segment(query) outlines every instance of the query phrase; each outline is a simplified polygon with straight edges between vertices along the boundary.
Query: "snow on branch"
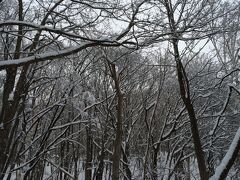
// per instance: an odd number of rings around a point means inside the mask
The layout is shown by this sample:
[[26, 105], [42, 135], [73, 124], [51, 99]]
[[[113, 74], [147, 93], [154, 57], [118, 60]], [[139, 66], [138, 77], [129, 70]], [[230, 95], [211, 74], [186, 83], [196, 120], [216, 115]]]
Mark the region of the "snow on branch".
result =
[[239, 127], [231, 144], [230, 147], [227, 152], [220, 164], [216, 169], [215, 174], [209, 179], [212, 180], [216, 180], [225, 179], [225, 178], [228, 173], [228, 172], [233, 164], [236, 157], [238, 153], [240, 146], [240, 127]]
[[67, 37], [79, 39], [94, 42], [109, 42], [111, 41], [105, 40], [92, 39], [85, 37], [84, 37], [80, 35], [64, 31], [62, 29], [56, 28], [52, 28], [47, 26], [39, 25], [37, 24], [24, 21], [0, 21], [0, 27], [12, 25], [12, 26], [17, 25], [19, 25], [34, 28], [37, 30], [45, 31], [55, 33], [63, 36], [67, 36]]
[[101, 45], [102, 46], [119, 46], [123, 44], [125, 42], [121, 43], [115, 42], [110, 43], [98, 42], [93, 42], [89, 43], [84, 43], [81, 45], [74, 47], [73, 47], [58, 51], [54, 51], [40, 54], [33, 55], [28, 57], [17, 59], [8, 60], [0, 61], [0, 70], [4, 69], [11, 66], [21, 66], [25, 64], [29, 64], [38, 62], [42, 61], [51, 60], [64, 57], [78, 52], [87, 48]]

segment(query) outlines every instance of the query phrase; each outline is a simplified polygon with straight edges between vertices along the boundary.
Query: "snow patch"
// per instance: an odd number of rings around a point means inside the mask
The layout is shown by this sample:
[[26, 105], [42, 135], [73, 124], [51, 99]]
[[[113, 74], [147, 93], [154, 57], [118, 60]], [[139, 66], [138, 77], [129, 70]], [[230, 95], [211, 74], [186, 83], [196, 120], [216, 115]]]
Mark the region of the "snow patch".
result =
[[4, 129], [4, 126], [2, 122], [0, 125], [0, 129]]
[[12, 91], [9, 95], [8, 101], [13, 101], [14, 97], [14, 92]]

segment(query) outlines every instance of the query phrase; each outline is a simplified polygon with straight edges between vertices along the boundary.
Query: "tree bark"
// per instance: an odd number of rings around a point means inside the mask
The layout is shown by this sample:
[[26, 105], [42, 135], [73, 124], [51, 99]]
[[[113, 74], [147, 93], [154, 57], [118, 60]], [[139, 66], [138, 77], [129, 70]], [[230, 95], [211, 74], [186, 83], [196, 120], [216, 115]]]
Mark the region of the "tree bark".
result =
[[[15, 67], [10, 67], [6, 69], [7, 74], [6, 77], [6, 82], [4, 85], [3, 98], [3, 102], [2, 109], [0, 117], [0, 124], [2, 125], [2, 129], [0, 129], [0, 170], [1, 174], [0, 175], [0, 179], [4, 177], [4, 174], [6, 170], [5, 165], [8, 158], [10, 158], [8, 153], [9, 151], [7, 148], [8, 145], [11, 144], [12, 139], [8, 137], [11, 130], [12, 125], [11, 121], [14, 116], [16, 112], [16, 107], [14, 107], [14, 104], [18, 103], [18, 101], [13, 102], [13, 98], [9, 99], [10, 94], [15, 97], [15, 93], [13, 92], [17, 70], [17, 68]], [[23, 29], [21, 25], [19, 25], [18, 28], [18, 37], [16, 43], [15, 51], [14, 55], [14, 59], [18, 59], [20, 56], [20, 50], [22, 41]], [[23, 4], [22, 0], [18, 0], [18, 20], [21, 21], [23, 20]], [[4, 60], [8, 60], [8, 44], [6, 44], [4, 49], [4, 55], [6, 59]], [[8, 42], [8, 38], [7, 36], [7, 41], [5, 42]]]
[[114, 142], [113, 159], [112, 179], [113, 180], [119, 180], [119, 174], [120, 164], [121, 152], [122, 136], [123, 132], [122, 127], [122, 123], [123, 105], [123, 93], [121, 92], [120, 81], [120, 80], [116, 71], [115, 65], [113, 64], [111, 64], [111, 68], [113, 80], [114, 80], [117, 97], [117, 108], [116, 106], [117, 112], [116, 133], [116, 137]]
[[86, 157], [85, 172], [85, 180], [91, 180], [92, 176], [92, 153], [93, 155], [92, 150], [93, 150], [92, 146], [92, 142], [91, 127], [87, 127], [86, 130], [87, 128], [86, 133], [87, 131], [86, 137], [87, 135], [87, 142], [85, 143], [87, 143], [86, 147], [87, 145], [86, 152]]

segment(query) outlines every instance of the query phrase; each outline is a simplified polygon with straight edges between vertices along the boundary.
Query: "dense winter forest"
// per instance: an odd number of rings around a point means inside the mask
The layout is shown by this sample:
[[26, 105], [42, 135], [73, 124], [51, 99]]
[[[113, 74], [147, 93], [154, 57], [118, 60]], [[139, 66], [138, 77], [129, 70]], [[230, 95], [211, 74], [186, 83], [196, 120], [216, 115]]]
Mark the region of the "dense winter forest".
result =
[[240, 180], [240, 28], [240, 0], [213, 0], [0, 0], [0, 150], [0, 180], [207, 180]]

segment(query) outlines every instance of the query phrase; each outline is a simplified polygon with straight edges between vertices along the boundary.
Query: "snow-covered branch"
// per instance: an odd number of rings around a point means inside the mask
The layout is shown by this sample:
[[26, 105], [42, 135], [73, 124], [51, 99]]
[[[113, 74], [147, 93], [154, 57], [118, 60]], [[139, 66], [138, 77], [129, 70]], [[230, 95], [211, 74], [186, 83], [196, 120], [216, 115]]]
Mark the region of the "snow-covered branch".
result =
[[216, 169], [215, 174], [209, 179], [212, 180], [224, 180], [226, 177], [236, 158], [240, 149], [240, 127], [239, 127], [231, 144], [226, 154], [220, 164]]

